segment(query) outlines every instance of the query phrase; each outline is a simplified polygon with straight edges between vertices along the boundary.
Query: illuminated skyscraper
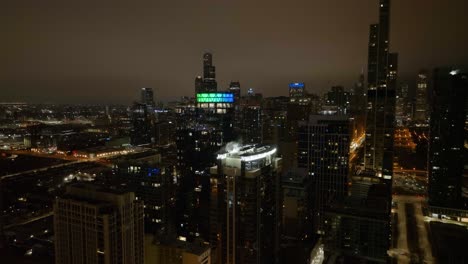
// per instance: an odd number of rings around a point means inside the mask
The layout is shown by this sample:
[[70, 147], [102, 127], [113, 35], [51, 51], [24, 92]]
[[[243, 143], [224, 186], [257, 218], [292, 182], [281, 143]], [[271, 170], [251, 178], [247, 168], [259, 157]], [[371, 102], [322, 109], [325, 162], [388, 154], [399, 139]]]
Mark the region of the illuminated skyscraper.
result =
[[289, 86], [289, 93], [290, 101], [293, 102], [299, 101], [299, 99], [303, 99], [305, 96], [305, 84], [303, 83], [298, 82], [294, 83], [290, 83]]
[[281, 159], [276, 157], [276, 148], [268, 145], [251, 145], [241, 146], [228, 144], [227, 149], [218, 155], [218, 165], [211, 168], [211, 225], [212, 229], [211, 236], [212, 246], [216, 246], [216, 255], [217, 263], [225, 263], [229, 264], [240, 263], [248, 264], [259, 263], [277, 263], [279, 259], [280, 222], [281, 192], [280, 185]]
[[136, 200], [133, 193], [110, 189], [90, 184], [76, 184], [66, 187], [66, 193], [55, 200], [54, 206], [55, 258], [57, 264], [78, 263], [107, 263], [140, 264], [144, 263], [144, 240], [143, 203]]
[[426, 124], [428, 120], [428, 79], [427, 72], [423, 71], [421, 71], [418, 75], [417, 85], [416, 90], [416, 98], [414, 118], [415, 123], [420, 124]]
[[403, 126], [408, 121], [409, 121], [412, 115], [411, 112], [411, 108], [408, 96], [409, 88], [408, 84], [404, 83], [400, 83], [397, 87], [397, 91], [395, 107], [395, 113], [396, 125], [399, 126]]

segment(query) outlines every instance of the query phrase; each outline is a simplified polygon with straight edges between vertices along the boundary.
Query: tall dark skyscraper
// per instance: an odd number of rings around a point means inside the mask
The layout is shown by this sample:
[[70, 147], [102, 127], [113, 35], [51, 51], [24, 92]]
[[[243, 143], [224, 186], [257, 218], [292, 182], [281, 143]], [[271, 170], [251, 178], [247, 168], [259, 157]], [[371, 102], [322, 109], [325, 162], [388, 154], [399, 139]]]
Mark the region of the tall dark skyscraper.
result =
[[216, 69], [212, 62], [212, 54], [210, 53], [205, 53], [203, 56], [203, 79], [204, 77], [203, 84], [203, 92], [216, 92], [217, 90], [216, 73]]
[[465, 140], [465, 123], [467, 102], [468, 82], [468, 71], [454, 68], [439, 68], [434, 71], [434, 76], [430, 122], [429, 163], [428, 161], [429, 180], [429, 205], [437, 207], [459, 208], [463, 208], [462, 195], [462, 190], [464, 163], [466, 152], [464, 144]]
[[317, 233], [323, 233], [323, 212], [324, 208], [334, 201], [341, 201], [345, 198], [347, 194], [349, 167], [350, 133], [350, 123], [347, 116], [339, 115], [311, 115], [308, 121], [300, 122], [298, 140], [298, 164], [300, 168], [306, 168], [308, 172], [308, 177], [311, 184], [311, 201], [309, 201], [313, 213], [312, 218], [314, 229], [313, 231]]
[[209, 200], [210, 180], [208, 169], [216, 163], [216, 152], [225, 144], [234, 139], [235, 132], [233, 126], [234, 110], [233, 105], [235, 101], [234, 94], [225, 92], [221, 93], [197, 93], [197, 105], [191, 104], [180, 106], [177, 110], [178, 114], [177, 127], [177, 138], [176, 142], [177, 150], [177, 165], [180, 181], [180, 186], [177, 199], [178, 234], [190, 240], [199, 237], [208, 240], [209, 232]]
[[[390, 0], [380, 0], [379, 9], [379, 24], [374, 24], [370, 26], [369, 46], [368, 69], [368, 94], [367, 98], [368, 102], [367, 110], [365, 158], [365, 163], [366, 169], [374, 171], [379, 176], [389, 179], [392, 177], [391, 171], [393, 166], [391, 152], [393, 148], [392, 140], [394, 132], [395, 100], [395, 92], [397, 68], [397, 55], [393, 54], [389, 55], [389, 35], [390, 13]], [[391, 160], [390, 164], [386, 161]]]
[[153, 107], [155, 106], [154, 97], [154, 93], [152, 88], [142, 88], [141, 91], [141, 103], [143, 104], [147, 104], [145, 105]]
[[229, 86], [229, 92], [233, 93], [234, 95], [234, 97], [235, 103], [240, 101], [241, 95], [241, 89], [240, 82], [236, 81], [232, 81]]
[[348, 91], [345, 91], [344, 87], [340, 86], [335, 86], [331, 88], [331, 91], [327, 92], [326, 96], [326, 100], [325, 104], [328, 106], [332, 107], [340, 114], [349, 114], [350, 111], [351, 95]]
[[195, 80], [195, 93], [200, 93], [204, 92], [203, 81], [203, 77], [201, 76], [197, 76]]
[[145, 145], [149, 145], [153, 143], [155, 135], [154, 130], [154, 116], [151, 112], [151, 107], [148, 107], [148, 105], [141, 103], [134, 103], [131, 109], [131, 116], [132, 128], [130, 132], [130, 141], [132, 145], [136, 146]]
[[[120, 186], [125, 186], [125, 189], [134, 193], [138, 200], [144, 202], [144, 209], [145, 231], [148, 233], [167, 232], [169, 228], [171, 218], [170, 217], [171, 204], [174, 200], [174, 194], [173, 181], [170, 167], [164, 165], [157, 161], [130, 160], [118, 162], [113, 167], [113, 181]], [[160, 160], [160, 154], [155, 156]]]
[[388, 251], [392, 237], [391, 222], [391, 181], [393, 174], [393, 141], [395, 125], [395, 106], [398, 65], [398, 54], [389, 52], [389, 34], [390, 0], [379, 0], [379, 24], [370, 25], [370, 31], [368, 51], [368, 79], [365, 145], [365, 171], [356, 176], [352, 175], [352, 184], [349, 190], [350, 195], [341, 201], [333, 201], [324, 211], [324, 237], [325, 251], [344, 256], [344, 264], [349, 261], [379, 263], [388, 263]]

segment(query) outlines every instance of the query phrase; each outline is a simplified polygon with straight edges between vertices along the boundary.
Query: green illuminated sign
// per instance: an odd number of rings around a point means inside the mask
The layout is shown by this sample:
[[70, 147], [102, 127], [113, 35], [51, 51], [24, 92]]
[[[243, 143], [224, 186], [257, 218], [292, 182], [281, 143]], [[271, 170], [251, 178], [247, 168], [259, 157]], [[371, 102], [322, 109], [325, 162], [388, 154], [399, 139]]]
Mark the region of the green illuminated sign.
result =
[[233, 93], [198, 93], [197, 96], [197, 102], [200, 103], [233, 103], [234, 101], [234, 97]]

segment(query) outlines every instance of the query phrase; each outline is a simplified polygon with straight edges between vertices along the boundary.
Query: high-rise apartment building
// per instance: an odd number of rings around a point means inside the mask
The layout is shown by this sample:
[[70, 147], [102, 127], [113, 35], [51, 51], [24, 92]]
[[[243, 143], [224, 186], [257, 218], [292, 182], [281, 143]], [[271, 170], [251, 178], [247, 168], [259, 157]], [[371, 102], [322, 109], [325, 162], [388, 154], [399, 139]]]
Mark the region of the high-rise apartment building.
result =
[[67, 186], [65, 194], [57, 198], [54, 205], [55, 258], [57, 264], [100, 263], [142, 264], [144, 260], [144, 240], [143, 203], [136, 200], [135, 195], [130, 192], [118, 191], [90, 184], [76, 184]]
[[347, 194], [349, 167], [350, 135], [350, 124], [348, 116], [336, 115], [310, 115], [308, 122], [301, 122], [299, 127], [298, 144], [298, 166], [307, 170], [310, 183], [311, 197], [309, 204], [311, 207], [313, 226], [313, 231], [317, 233], [323, 233], [323, 209], [333, 201], [342, 201]]
[[[175, 200], [172, 171], [170, 166], [166, 167], [161, 162], [152, 161], [129, 160], [118, 162], [113, 166], [113, 180], [116, 185], [121, 186], [126, 190], [133, 192], [139, 201], [143, 202], [145, 206], [144, 211], [145, 227], [145, 231], [149, 233], [168, 231], [171, 218], [170, 216]], [[160, 155], [158, 155], [160, 160]]]
[[258, 263], [278, 263], [279, 256], [280, 225], [281, 221], [280, 212], [281, 202], [280, 187], [281, 159], [276, 157], [276, 148], [269, 145], [251, 145], [239, 146], [235, 144], [228, 144], [225, 151], [218, 155], [218, 165], [211, 168], [211, 225], [211, 240], [212, 246], [216, 247], [216, 258], [218, 262], [230, 264], [239, 263], [247, 264]]
[[434, 71], [434, 76], [430, 122], [428, 167], [429, 177], [429, 184], [428, 193], [430, 206], [438, 207], [459, 208], [464, 208], [462, 194], [463, 176], [466, 150], [465, 149], [465, 128], [467, 101], [468, 83], [468, 71], [456, 68], [439, 68]]

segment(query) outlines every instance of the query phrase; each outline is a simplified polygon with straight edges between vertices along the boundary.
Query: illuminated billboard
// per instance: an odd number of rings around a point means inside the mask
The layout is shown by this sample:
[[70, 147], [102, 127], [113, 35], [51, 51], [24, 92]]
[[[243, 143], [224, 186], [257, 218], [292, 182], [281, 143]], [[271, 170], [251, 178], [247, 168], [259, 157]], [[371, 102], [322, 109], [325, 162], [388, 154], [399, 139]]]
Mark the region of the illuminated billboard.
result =
[[300, 88], [304, 88], [305, 84], [301, 82], [302, 83], [297, 83], [297, 82], [295, 83], [291, 83], [289, 84], [289, 88], [299, 89]]
[[213, 93], [198, 93], [197, 96], [197, 102], [200, 103], [233, 103], [234, 101], [234, 94], [232, 93], [228, 93], [224, 92], [222, 93], [217, 92]]

